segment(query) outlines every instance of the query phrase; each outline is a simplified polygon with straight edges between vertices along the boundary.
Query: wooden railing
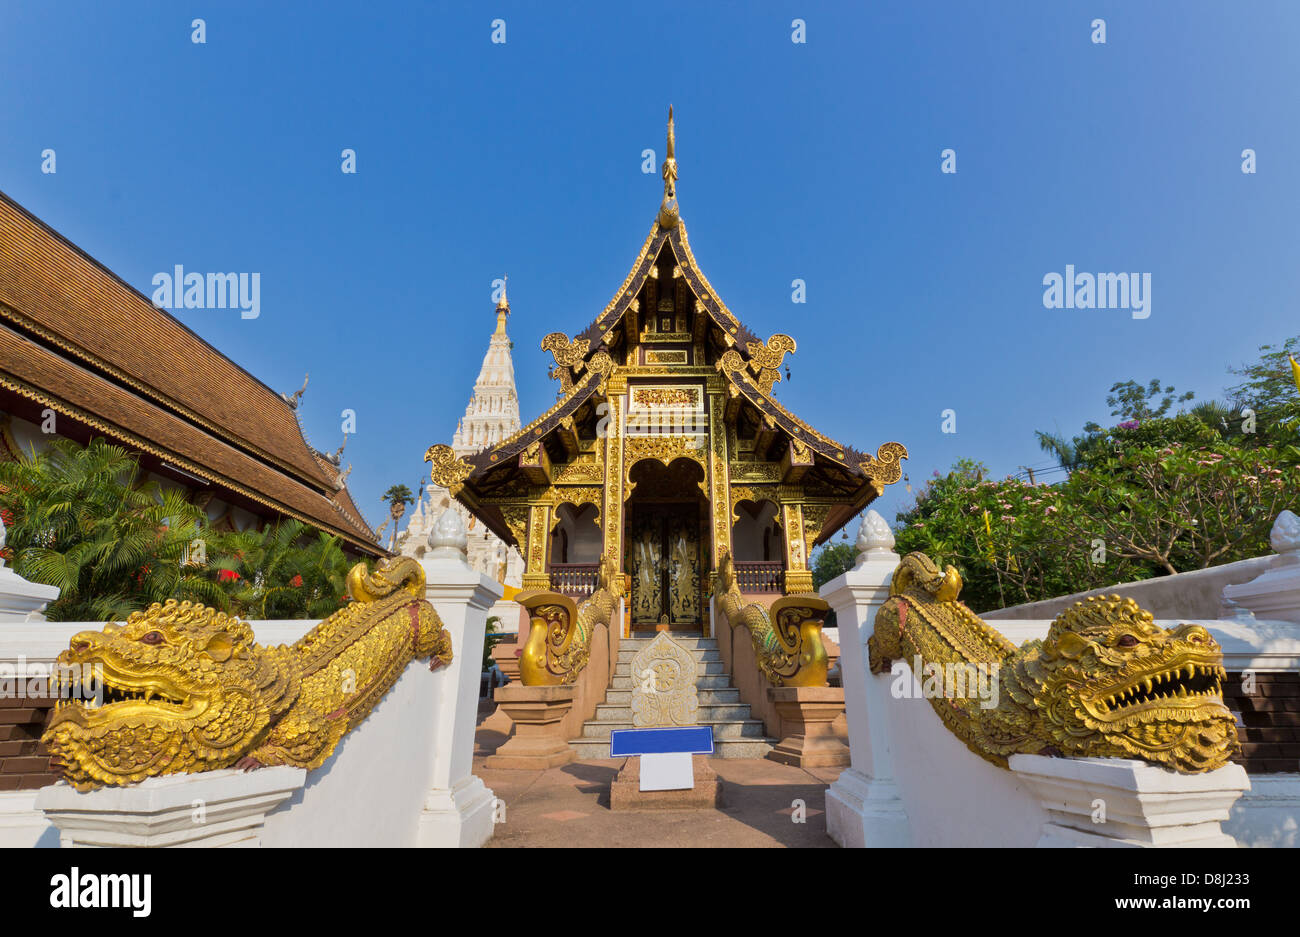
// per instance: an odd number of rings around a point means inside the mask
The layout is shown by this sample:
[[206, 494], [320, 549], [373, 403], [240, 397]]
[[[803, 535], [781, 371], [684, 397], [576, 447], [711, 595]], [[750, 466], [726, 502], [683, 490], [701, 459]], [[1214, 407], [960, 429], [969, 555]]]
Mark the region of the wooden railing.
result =
[[551, 580], [551, 588], [555, 591], [575, 599], [585, 598], [595, 591], [599, 574], [599, 563], [584, 564], [550, 564], [548, 570]]
[[735, 561], [735, 568], [738, 587], [742, 593], [782, 593], [784, 564], [779, 561]]

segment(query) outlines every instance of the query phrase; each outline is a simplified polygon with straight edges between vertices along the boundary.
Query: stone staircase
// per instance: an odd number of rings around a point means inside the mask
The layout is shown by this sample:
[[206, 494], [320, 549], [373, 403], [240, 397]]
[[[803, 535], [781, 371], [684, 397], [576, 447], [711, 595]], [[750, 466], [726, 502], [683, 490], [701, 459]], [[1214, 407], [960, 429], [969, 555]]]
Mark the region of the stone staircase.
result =
[[[762, 758], [772, 749], [774, 740], [765, 736], [763, 722], [751, 718], [750, 705], [740, 702], [739, 691], [732, 686], [715, 639], [672, 634], [672, 639], [693, 654], [699, 664], [697, 679], [699, 724], [712, 726], [716, 758]], [[611, 729], [633, 729], [631, 706], [633, 680], [631, 661], [654, 638], [623, 638], [620, 643], [612, 684], [594, 717], [583, 725], [582, 737], [569, 741], [580, 760], [609, 758], [609, 738]]]

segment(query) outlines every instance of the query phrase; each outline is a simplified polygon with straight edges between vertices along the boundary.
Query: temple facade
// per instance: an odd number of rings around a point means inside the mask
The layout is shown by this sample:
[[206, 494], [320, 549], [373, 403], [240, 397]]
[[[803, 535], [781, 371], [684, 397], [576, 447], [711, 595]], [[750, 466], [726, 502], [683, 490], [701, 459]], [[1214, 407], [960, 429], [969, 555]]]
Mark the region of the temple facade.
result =
[[677, 206], [674, 128], [670, 112], [662, 205], [630, 271], [613, 299], [582, 333], [553, 332], [541, 344], [555, 359], [550, 376], [559, 382], [560, 396], [552, 408], [503, 438], [471, 453], [464, 444], [465, 420], [452, 445], [433, 445], [426, 454], [432, 480], [505, 543], [517, 548], [523, 561], [522, 586], [584, 596], [594, 588], [601, 559], [607, 557], [627, 576], [630, 630], [668, 630], [709, 634], [714, 575], [725, 556], [732, 556], [744, 592], [798, 594], [813, 591], [809, 554], [900, 478], [906, 448], [892, 441], [879, 446], [873, 457], [825, 436], [784, 408], [773, 395], [784, 357], [797, 349], [793, 337], [776, 333], [763, 342], [743, 325], [712, 288], [692, 253]]
[[[452, 448], [457, 457], [472, 457], [483, 450], [500, 444], [520, 430], [520, 414], [507, 321], [511, 309], [504, 288], [496, 309], [497, 322], [465, 412], [455, 431]], [[445, 486], [431, 483], [423, 486], [405, 531], [397, 539], [399, 553], [419, 559], [426, 553], [429, 533], [443, 512], [453, 505], [461, 516], [468, 535], [467, 553], [471, 567], [504, 584], [518, 588], [522, 582], [524, 562], [519, 551], [505, 542], [454, 498]], [[508, 630], [518, 618], [518, 606], [511, 604], [492, 612], [502, 616]]]

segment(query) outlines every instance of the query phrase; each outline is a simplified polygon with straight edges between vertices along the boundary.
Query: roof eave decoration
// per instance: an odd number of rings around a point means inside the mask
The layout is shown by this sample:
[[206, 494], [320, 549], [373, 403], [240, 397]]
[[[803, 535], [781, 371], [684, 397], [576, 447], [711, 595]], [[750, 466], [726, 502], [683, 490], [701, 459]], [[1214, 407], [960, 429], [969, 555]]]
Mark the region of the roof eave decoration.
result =
[[454, 497], [460, 492], [473, 469], [470, 464], [458, 456], [450, 446], [443, 444], [435, 444], [426, 451], [424, 460], [430, 463], [430, 478], [433, 483], [446, 489]]

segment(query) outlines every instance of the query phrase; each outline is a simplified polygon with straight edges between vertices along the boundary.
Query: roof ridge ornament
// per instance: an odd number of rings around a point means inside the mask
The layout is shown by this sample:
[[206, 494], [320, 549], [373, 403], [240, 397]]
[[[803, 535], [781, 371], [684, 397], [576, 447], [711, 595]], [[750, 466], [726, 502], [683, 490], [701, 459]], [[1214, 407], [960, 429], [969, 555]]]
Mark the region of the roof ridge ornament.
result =
[[675, 157], [675, 139], [673, 109], [670, 103], [667, 131], [667, 144], [666, 155], [661, 171], [664, 182], [664, 196], [658, 216], [658, 224], [665, 229], [674, 229], [680, 220], [675, 190], [675, 182], [678, 176], [677, 163]]
[[282, 392], [280, 396], [292, 409], [296, 410], [306, 390], [309, 380], [309, 373], [304, 376], [304, 382], [301, 388], [296, 392], [291, 395]]

